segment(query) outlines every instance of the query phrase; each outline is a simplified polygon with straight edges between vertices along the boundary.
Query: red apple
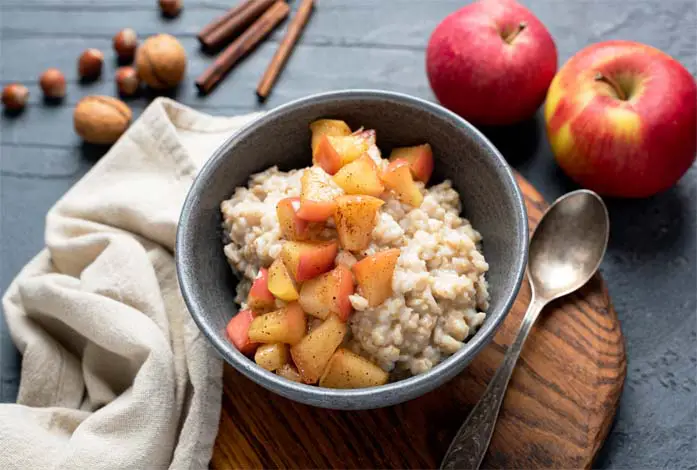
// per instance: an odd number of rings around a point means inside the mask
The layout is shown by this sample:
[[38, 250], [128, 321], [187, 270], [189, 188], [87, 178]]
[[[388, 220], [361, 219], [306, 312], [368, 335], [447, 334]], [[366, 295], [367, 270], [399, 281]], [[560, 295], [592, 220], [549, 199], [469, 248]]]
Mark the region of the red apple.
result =
[[301, 218], [297, 214], [301, 205], [299, 197], [290, 197], [281, 200], [277, 203], [276, 210], [282, 235], [285, 239], [301, 241], [311, 239], [322, 231], [324, 225], [317, 223], [309, 222]]
[[669, 188], [686, 172], [694, 161], [697, 150], [697, 89], [694, 78], [681, 64], [666, 54], [650, 46], [630, 41], [609, 41], [589, 46], [574, 56], [562, 67], [550, 86], [545, 109], [548, 137], [558, 163], [569, 176], [581, 185], [604, 195], [622, 197], [645, 197]]
[[433, 153], [430, 144], [427, 143], [422, 145], [407, 147], [393, 149], [388, 160], [393, 161], [399, 159], [403, 159], [409, 162], [410, 168], [414, 178], [427, 184], [434, 169]]
[[445, 18], [437, 27], [430, 38], [427, 50], [427, 73], [432, 89], [441, 104], [474, 123], [493, 125], [511, 124], [531, 117], [542, 102], [557, 67], [557, 50], [550, 34], [541, 22], [527, 9], [513, 0], [482, 0], [464, 7]]
[[272, 309], [275, 307], [275, 298], [268, 288], [268, 270], [265, 268], [261, 268], [252, 284], [248, 295], [247, 302], [248, 307], [256, 313], [263, 313]]
[[258, 343], [251, 341], [249, 337], [249, 328], [255, 317], [254, 311], [249, 310], [242, 310], [237, 313], [229, 322], [226, 328], [226, 333], [228, 338], [239, 351], [246, 355], [254, 353], [258, 345]]

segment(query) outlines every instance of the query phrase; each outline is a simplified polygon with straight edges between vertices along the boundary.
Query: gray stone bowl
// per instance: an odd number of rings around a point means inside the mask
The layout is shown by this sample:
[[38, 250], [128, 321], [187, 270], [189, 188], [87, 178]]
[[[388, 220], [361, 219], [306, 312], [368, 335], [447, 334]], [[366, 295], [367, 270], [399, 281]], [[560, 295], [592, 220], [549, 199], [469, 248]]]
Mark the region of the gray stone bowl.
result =
[[[527, 258], [528, 233], [526, 212], [522, 196], [509, 167], [495, 147], [471, 124], [438, 105], [401, 94], [378, 91], [349, 90], [315, 95], [295, 101], [270, 111], [228, 139], [213, 155], [197, 176], [185, 201], [179, 223], [176, 246], [176, 262], [180, 285], [187, 306], [199, 328], [222, 357], [243, 375], [270, 390], [295, 401], [320, 407], [351, 410], [383, 407], [412, 399], [434, 389], [455, 376], [489, 343], [510, 309], [522, 282]], [[488, 275], [491, 303], [485, 322], [462, 349], [426, 373], [379, 387], [351, 390], [328, 389], [292, 382], [265, 370], [243, 355], [226, 339], [225, 326], [238, 309], [234, 301], [236, 281], [223, 252], [220, 203], [231, 196], [236, 187], [246, 185], [250, 175], [277, 164], [283, 171], [311, 165], [309, 123], [324, 116], [344, 119], [353, 128], [363, 126], [377, 130], [378, 144], [384, 155], [393, 147], [430, 143], [435, 157], [434, 182], [449, 178], [461, 196], [463, 214], [483, 236], [483, 250], [490, 267]]]

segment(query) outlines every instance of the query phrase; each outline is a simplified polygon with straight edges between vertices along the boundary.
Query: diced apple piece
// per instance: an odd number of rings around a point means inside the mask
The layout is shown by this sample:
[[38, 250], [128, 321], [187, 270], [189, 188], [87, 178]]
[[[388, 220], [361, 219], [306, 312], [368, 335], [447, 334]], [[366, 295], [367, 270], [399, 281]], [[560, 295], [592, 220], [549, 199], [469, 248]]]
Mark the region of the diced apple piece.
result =
[[350, 251], [358, 251], [366, 249], [370, 243], [372, 232], [377, 222], [376, 215], [380, 207], [384, 204], [383, 200], [371, 196], [359, 195], [347, 195], [338, 197], [336, 201], [337, 206], [335, 214], [335, 223], [340, 243], [343, 248]]
[[268, 290], [276, 297], [287, 302], [292, 301], [297, 299], [299, 295], [297, 287], [281, 258], [277, 258], [271, 265], [268, 272]]
[[296, 382], [301, 382], [302, 380], [300, 375], [297, 369], [294, 365], [290, 364], [285, 364], [276, 370], [276, 374], [289, 380]]
[[333, 215], [335, 208], [335, 204], [334, 199], [341, 191], [332, 180], [330, 176], [320, 167], [314, 166], [305, 170], [301, 178], [300, 208], [296, 213], [298, 217], [308, 221], [318, 222], [322, 222]]
[[356, 160], [341, 168], [333, 177], [334, 181], [348, 194], [360, 194], [378, 197], [384, 191], [384, 187], [380, 179], [377, 165], [366, 153]]
[[275, 307], [275, 298], [268, 288], [268, 270], [265, 268], [261, 268], [251, 286], [247, 300], [247, 306], [256, 313], [263, 313], [267, 312]]
[[370, 306], [374, 307], [381, 304], [392, 295], [392, 280], [395, 267], [400, 254], [400, 249], [388, 249], [367, 257], [355, 264], [352, 269], [356, 279], [361, 296], [367, 299]]
[[298, 242], [288, 241], [283, 244], [280, 255], [280, 259], [282, 260], [291, 276], [298, 282], [306, 281], [315, 277], [332, 269], [338, 250], [338, 245], [335, 240], [327, 242]]
[[414, 182], [411, 172], [409, 162], [403, 159], [396, 159], [390, 163], [381, 175], [381, 179], [386, 187], [394, 192], [400, 201], [418, 208], [423, 200], [423, 196]]
[[404, 159], [409, 163], [411, 172], [415, 179], [422, 182], [427, 183], [431, 176], [434, 167], [433, 154], [429, 143], [421, 145], [409, 147], [397, 148], [393, 149], [388, 160], [393, 161], [400, 159]]
[[343, 120], [325, 119], [321, 119], [311, 123], [310, 128], [312, 135], [312, 141], [311, 146], [313, 152], [322, 136], [346, 136], [351, 134], [350, 128]]
[[226, 333], [228, 338], [239, 351], [246, 355], [251, 355], [256, 349], [259, 343], [251, 341], [248, 335], [251, 323], [254, 321], [255, 315], [253, 311], [246, 309], [238, 312], [229, 322], [226, 328]]
[[341, 167], [342, 163], [341, 157], [331, 144], [328, 137], [325, 135], [321, 135], [318, 140], [316, 146], [313, 147], [313, 164], [317, 165], [330, 175], [337, 173]]
[[317, 223], [309, 222], [296, 215], [300, 208], [300, 197], [291, 197], [280, 200], [277, 205], [276, 209], [282, 235], [286, 240], [301, 241], [311, 239], [319, 234], [323, 228], [321, 224]]
[[329, 314], [336, 314], [341, 321], [346, 321], [352, 312], [352, 306], [348, 297], [354, 293], [353, 275], [348, 267], [340, 265], [333, 270], [306, 282], [302, 285], [298, 302], [306, 313], [325, 320]]
[[341, 166], [345, 165], [359, 158], [363, 153], [367, 152], [370, 146], [370, 139], [363, 135], [351, 135], [347, 136], [327, 136], [328, 141], [341, 158]]
[[348, 330], [348, 326], [335, 315], [330, 315], [321, 325], [308, 334], [299, 342], [291, 347], [291, 356], [302, 377], [303, 382], [310, 384], [316, 383], [319, 379], [324, 369], [334, 352], [341, 343]]
[[340, 348], [333, 354], [319, 382], [320, 387], [343, 389], [348, 389], [363, 388], [384, 385], [388, 380], [388, 373], [370, 361], [346, 349]]
[[273, 343], [269, 344], [263, 344], [257, 348], [254, 358], [255, 362], [263, 368], [270, 371], [274, 371], [280, 368], [284, 365], [289, 362], [289, 353], [288, 346], [283, 343]]
[[248, 334], [251, 341], [262, 343], [279, 343], [296, 344], [302, 339], [305, 333], [306, 325], [306, 319], [305, 314], [300, 306], [297, 302], [294, 302], [281, 309], [256, 317], [250, 325]]

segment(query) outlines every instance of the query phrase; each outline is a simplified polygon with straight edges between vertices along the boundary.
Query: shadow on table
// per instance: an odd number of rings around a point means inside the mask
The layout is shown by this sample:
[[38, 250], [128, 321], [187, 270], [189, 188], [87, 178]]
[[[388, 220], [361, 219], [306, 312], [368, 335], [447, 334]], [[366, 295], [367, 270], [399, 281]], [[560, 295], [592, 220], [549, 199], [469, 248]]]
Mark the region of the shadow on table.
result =
[[80, 153], [82, 158], [87, 161], [91, 164], [93, 164], [100, 160], [107, 152], [111, 147], [111, 145], [106, 145], [94, 144], [88, 143], [83, 141], [80, 146]]
[[541, 116], [536, 115], [530, 119], [517, 124], [506, 126], [477, 126], [480, 131], [496, 146], [510, 165], [514, 167], [531, 159], [537, 152], [542, 140], [544, 139], [544, 122]]

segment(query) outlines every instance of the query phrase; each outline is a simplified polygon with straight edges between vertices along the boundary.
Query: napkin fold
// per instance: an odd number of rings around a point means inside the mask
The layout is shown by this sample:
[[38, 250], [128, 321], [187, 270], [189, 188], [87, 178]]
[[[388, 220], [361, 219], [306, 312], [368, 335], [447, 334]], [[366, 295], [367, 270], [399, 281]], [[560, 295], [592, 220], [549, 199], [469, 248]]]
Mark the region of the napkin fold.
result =
[[206, 469], [217, 431], [221, 400], [222, 362], [193, 323], [179, 292], [173, 253], [178, 218], [186, 193], [198, 170], [219, 144], [256, 115], [225, 118], [207, 116], [163, 97], [154, 101], [109, 152], [50, 210], [46, 218], [45, 247], [17, 276], [2, 299], [9, 331], [22, 356], [22, 371], [17, 404], [0, 404], [0, 469]]

